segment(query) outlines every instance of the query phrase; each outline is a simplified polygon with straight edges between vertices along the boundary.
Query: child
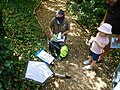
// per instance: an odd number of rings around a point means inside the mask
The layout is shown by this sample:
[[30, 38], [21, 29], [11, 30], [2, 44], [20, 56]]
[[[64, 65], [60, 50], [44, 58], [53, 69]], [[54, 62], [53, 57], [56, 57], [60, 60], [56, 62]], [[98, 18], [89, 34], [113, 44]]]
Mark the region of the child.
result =
[[[91, 38], [92, 40], [91, 44], [92, 42], [92, 47], [90, 48], [90, 52], [88, 60], [87, 60], [82, 63], [88, 66], [84, 66], [83, 69], [92, 69], [93, 66], [95, 66], [96, 62], [103, 51], [103, 49], [109, 42], [109, 34], [112, 34], [111, 29], [112, 31], [112, 26], [111, 25], [107, 23], [104, 23], [99, 27], [96, 29], [99, 31], [96, 36], [97, 37], [92, 38], [94, 37]], [[89, 64], [91, 65], [88, 65]]]

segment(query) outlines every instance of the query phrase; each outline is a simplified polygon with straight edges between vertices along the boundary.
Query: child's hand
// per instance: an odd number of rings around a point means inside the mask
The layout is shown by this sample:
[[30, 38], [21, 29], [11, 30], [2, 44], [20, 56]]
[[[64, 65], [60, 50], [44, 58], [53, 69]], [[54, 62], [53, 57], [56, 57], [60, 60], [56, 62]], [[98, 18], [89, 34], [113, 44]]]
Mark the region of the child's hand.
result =
[[94, 41], [95, 37], [91, 36], [91, 38], [87, 41], [86, 42], [87, 45], [92, 45], [90, 44]]
[[89, 39], [89, 43], [93, 43], [91, 42], [95, 41], [95, 37], [91, 36], [90, 41]]

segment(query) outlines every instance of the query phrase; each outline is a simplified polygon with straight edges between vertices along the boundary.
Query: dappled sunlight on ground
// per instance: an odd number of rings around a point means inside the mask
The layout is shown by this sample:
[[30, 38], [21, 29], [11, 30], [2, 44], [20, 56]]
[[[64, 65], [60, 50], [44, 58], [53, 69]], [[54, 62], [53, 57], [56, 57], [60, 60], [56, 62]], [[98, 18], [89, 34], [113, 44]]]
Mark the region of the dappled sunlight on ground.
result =
[[[79, 26], [77, 22], [68, 14], [70, 13], [66, 13], [67, 19], [68, 17], [71, 23], [71, 31], [68, 35], [67, 40], [67, 45], [69, 49], [69, 52], [67, 57], [62, 60], [64, 61], [55, 62], [55, 66], [53, 67], [52, 68], [54, 72], [62, 74], [70, 75], [72, 79], [51, 78], [50, 82], [46, 83], [44, 87], [43, 86], [43, 90], [110, 90], [110, 85], [108, 79], [103, 79], [107, 77], [106, 75], [100, 72], [103, 69], [99, 67], [98, 67], [94, 70], [90, 71], [81, 69], [83, 68], [83, 61], [87, 58], [89, 51], [89, 46], [86, 46], [86, 39], [88, 39], [87, 35], [88, 37], [89, 30], [85, 30]], [[49, 32], [49, 30], [48, 29], [50, 20], [55, 16], [55, 12], [60, 8], [61, 8], [64, 10], [66, 10], [65, 7], [66, 9], [65, 5], [67, 0], [48, 0], [50, 1], [43, 2], [41, 6], [36, 10], [36, 12], [38, 19], [42, 25], [45, 30], [47, 30], [44, 32]]]
[[102, 80], [102, 78], [95, 76], [97, 75], [95, 71], [84, 71], [83, 73], [85, 74], [85, 78], [88, 78], [88, 81], [91, 86], [88, 87], [94, 90], [103, 90], [103, 88], [107, 88], [107, 83]]
[[[75, 69], [74, 70], [78, 68], [78, 64], [70, 63], [69, 64], [70, 68], [71, 68]], [[74, 67], [75, 68], [73, 68], [73, 67]]]
[[69, 35], [77, 37], [81, 35], [77, 32], [73, 32], [71, 33], [70, 31]]
[[[77, 37], [77, 36], [80, 36], [80, 33], [78, 32], [77, 31], [80, 31], [80, 29], [79, 28], [76, 28], [76, 24], [75, 23], [72, 23], [70, 25], [71, 26], [71, 32], [68, 34], [72, 36], [76, 36]], [[73, 31], [74, 29], [75, 31]], [[76, 31], [76, 32], [75, 32]]]
[[[49, 0], [49, 5], [47, 2], [43, 2], [44, 6], [44, 8], [49, 9], [47, 10], [55, 11], [59, 9], [61, 9], [66, 10], [65, 6], [65, 2], [60, 1], [58, 2], [60, 3], [56, 2], [56, 0]], [[55, 8], [53, 7], [57, 7], [57, 9]]]

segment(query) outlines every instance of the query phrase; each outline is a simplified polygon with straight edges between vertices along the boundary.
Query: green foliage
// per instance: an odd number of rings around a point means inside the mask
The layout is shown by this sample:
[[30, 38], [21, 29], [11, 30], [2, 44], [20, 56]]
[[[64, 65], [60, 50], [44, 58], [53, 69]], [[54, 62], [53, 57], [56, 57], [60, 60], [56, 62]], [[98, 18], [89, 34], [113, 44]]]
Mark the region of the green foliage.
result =
[[111, 51], [110, 52], [109, 56], [112, 57], [112, 58], [114, 61], [113, 65], [116, 65], [120, 63], [120, 50], [119, 49], [115, 49]]
[[7, 35], [5, 36], [0, 36], [0, 77], [1, 78], [0, 83], [0, 90], [36, 90], [41, 88], [41, 86], [36, 83], [24, 80], [23, 78], [24, 78], [25, 69], [28, 60], [32, 60], [35, 58], [34, 54], [41, 48], [46, 48], [44, 47], [46, 39], [46, 37], [42, 34], [44, 34], [44, 30], [42, 29], [41, 28], [33, 13], [34, 8], [37, 6], [39, 0], [3, 0], [1, 4], [2, 17], [4, 30], [5, 31]]
[[90, 30], [93, 30], [91, 29], [95, 30], [98, 25], [99, 25], [103, 18], [106, 10], [104, 4], [104, 0], [87, 0], [87, 1], [85, 0], [85, 2], [77, 3], [73, 2], [73, 0], [72, 1], [68, 1], [67, 5], [68, 9], [72, 15], [73, 15], [75, 19], [79, 21], [84, 25]]

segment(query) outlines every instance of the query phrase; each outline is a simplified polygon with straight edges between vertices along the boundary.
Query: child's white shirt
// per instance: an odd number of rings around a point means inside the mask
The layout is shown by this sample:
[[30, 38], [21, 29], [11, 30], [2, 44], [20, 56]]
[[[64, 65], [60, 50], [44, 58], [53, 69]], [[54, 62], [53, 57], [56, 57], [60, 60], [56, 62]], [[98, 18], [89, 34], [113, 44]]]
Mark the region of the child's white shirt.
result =
[[[108, 36], [103, 37], [99, 36], [100, 33], [99, 32], [97, 34], [94, 41], [93, 40], [92, 47], [90, 48], [91, 51], [97, 54], [101, 54], [103, 52], [103, 49], [109, 43], [109, 37]], [[102, 45], [102, 47], [100, 47], [98, 44]], [[99, 43], [97, 44], [97, 43]]]

